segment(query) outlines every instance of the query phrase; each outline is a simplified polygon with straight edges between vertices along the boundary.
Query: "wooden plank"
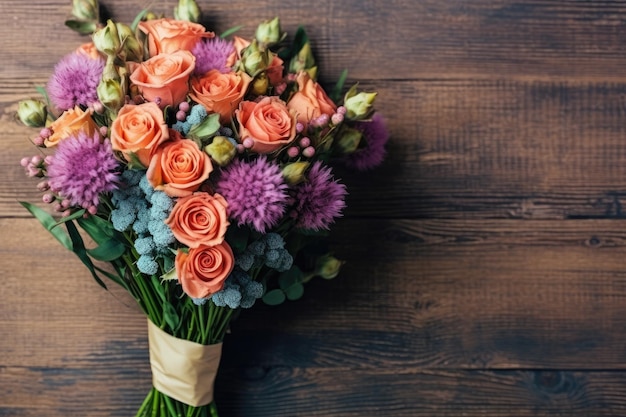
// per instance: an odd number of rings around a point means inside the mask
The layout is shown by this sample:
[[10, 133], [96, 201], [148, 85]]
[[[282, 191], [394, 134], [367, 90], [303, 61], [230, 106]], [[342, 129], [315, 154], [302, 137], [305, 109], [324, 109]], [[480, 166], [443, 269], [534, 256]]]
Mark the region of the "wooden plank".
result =
[[[345, 220], [338, 225], [334, 236], [336, 255], [348, 261], [342, 276], [334, 281], [314, 280], [307, 288], [304, 299], [275, 308], [258, 305], [253, 312], [245, 312], [232, 328], [230, 355], [240, 358], [241, 366], [309, 366], [354, 369], [365, 367], [408, 366], [427, 368], [574, 369], [626, 369], [626, 324], [624, 313], [626, 274], [623, 263], [626, 241], [619, 231], [626, 229], [625, 220], [523, 221], [404, 220], [398, 221]], [[71, 362], [83, 367], [106, 358], [112, 362], [131, 357], [145, 357], [145, 320], [126, 295], [114, 290], [113, 296], [100, 289], [76, 259], [59, 246], [34, 220], [0, 219], [4, 242], [1, 255], [12, 262], [0, 263], [5, 298], [0, 308], [0, 348], [5, 366], [62, 367]]]
[[[331, 0], [308, 2], [293, 0], [271, 0], [256, 2], [222, 0], [200, 3], [205, 12], [207, 26], [219, 33], [234, 25], [246, 25], [239, 33], [243, 36], [251, 36], [260, 21], [277, 15], [281, 17], [284, 28], [292, 37], [298, 24], [304, 24], [310, 34], [324, 78], [336, 79], [344, 68], [348, 68], [355, 79], [463, 79], [468, 77], [487, 79], [507, 77], [553, 79], [567, 79], [572, 77], [597, 80], [623, 80], [622, 69], [626, 53], [626, 35], [620, 26], [626, 17], [626, 4], [614, 1], [574, 2], [528, 0], [522, 2], [510, 0], [443, 1], [435, 0], [395, 0], [385, 7], [375, 0], [338, 2]], [[70, 14], [70, 1], [57, 0], [34, 4], [1, 0], [0, 7], [3, 11], [0, 35], [3, 40], [3, 71], [9, 78], [17, 76], [45, 77], [55, 62], [83, 39], [63, 27], [63, 22]], [[101, 2], [114, 18], [129, 23], [145, 5], [142, 1], [108, 0]], [[154, 10], [171, 16], [177, 1], [169, 0], [154, 5]], [[28, 43], [22, 40], [24, 27], [28, 27]]]
[[[340, 416], [382, 415], [395, 417], [468, 416], [498, 417], [507, 415], [524, 416], [552, 416], [573, 415], [616, 416], [626, 412], [626, 388], [623, 372], [503, 371], [452, 371], [389, 367], [369, 370], [349, 370], [278, 367], [270, 368], [252, 367], [240, 371], [229, 369], [230, 363], [223, 361], [216, 385], [216, 397], [221, 417]], [[87, 415], [95, 417], [132, 415], [143, 399], [149, 386], [149, 375], [144, 367], [135, 368], [132, 362], [117, 367], [103, 366], [88, 369], [67, 367], [56, 369], [0, 368], [0, 373], [8, 389], [0, 391], [0, 416], [33, 417], [45, 413], [46, 417]]]
[[[378, 105], [389, 121], [392, 131], [387, 160], [381, 167], [364, 175], [338, 170], [337, 174], [349, 187], [347, 217], [427, 217], [556, 219], [586, 217], [624, 217], [622, 207], [626, 201], [626, 129], [623, 97], [626, 92], [625, 83], [470, 81], [442, 82], [400, 82], [364, 83], [365, 88], [377, 86], [380, 93]], [[13, 120], [17, 97], [25, 96], [32, 87], [24, 80], [5, 84], [0, 101], [0, 132], [7, 149], [0, 156], [0, 168], [8, 178], [0, 184], [0, 212], [9, 216], [25, 216], [24, 211], [15, 200], [35, 201], [41, 197], [34, 189], [36, 181], [26, 178], [19, 164], [20, 158], [37, 152], [27, 140], [37, 132], [20, 126]]]

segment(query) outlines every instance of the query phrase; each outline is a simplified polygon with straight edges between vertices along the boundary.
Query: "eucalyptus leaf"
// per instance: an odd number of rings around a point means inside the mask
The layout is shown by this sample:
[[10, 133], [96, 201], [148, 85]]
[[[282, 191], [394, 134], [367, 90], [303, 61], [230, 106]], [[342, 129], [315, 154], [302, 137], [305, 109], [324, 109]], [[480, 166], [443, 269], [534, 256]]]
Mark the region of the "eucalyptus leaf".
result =
[[290, 48], [286, 48], [278, 52], [279, 57], [285, 62], [289, 62], [292, 58], [298, 54], [298, 53], [309, 40], [304, 27], [299, 26], [294, 36], [294, 40]]
[[20, 202], [20, 204], [30, 212], [44, 227], [47, 230], [68, 250], [72, 250], [72, 241], [68, 234], [60, 228], [56, 228], [57, 222], [49, 213], [33, 204], [26, 202]]
[[342, 92], [344, 87], [345, 82], [347, 79], [348, 72], [347, 69], [344, 69], [341, 74], [336, 84], [331, 92], [330, 97], [333, 102], [338, 103], [340, 99], [341, 101], [342, 96]]
[[212, 113], [206, 117], [200, 124], [193, 125], [188, 133], [187, 137], [193, 139], [197, 139], [201, 141], [209, 138], [213, 136], [217, 133], [221, 126], [219, 119], [220, 116], [219, 113]]
[[143, 9], [135, 18], [130, 26], [132, 31], [135, 32], [137, 29], [138, 25], [141, 21], [147, 14], [150, 11], [147, 9]]
[[226, 230], [227, 238], [228, 242], [235, 252], [242, 252], [246, 249], [248, 242], [250, 231], [247, 227], [239, 227], [236, 225], [232, 225]]
[[286, 297], [284, 292], [280, 289], [275, 289], [266, 293], [262, 298], [263, 302], [269, 305], [277, 305], [281, 304], [285, 301]]
[[304, 287], [301, 283], [297, 283], [286, 289], [285, 292], [286, 296], [289, 300], [294, 301], [300, 299], [303, 295], [304, 291]]
[[298, 266], [294, 265], [288, 270], [280, 274], [278, 280], [280, 288], [285, 291], [289, 288], [296, 284], [301, 283], [304, 277], [303, 273]]

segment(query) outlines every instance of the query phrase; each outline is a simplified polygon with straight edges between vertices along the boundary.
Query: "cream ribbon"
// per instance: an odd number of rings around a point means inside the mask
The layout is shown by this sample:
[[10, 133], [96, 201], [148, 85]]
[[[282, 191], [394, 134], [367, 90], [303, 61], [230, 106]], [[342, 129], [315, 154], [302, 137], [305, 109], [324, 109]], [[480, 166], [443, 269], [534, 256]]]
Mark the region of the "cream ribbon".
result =
[[148, 320], [148, 330], [150, 361], [153, 377], [153, 386], [161, 392], [176, 400], [195, 407], [206, 405], [213, 401], [214, 383], [221, 356], [222, 344], [204, 345], [177, 338], [167, 333]]

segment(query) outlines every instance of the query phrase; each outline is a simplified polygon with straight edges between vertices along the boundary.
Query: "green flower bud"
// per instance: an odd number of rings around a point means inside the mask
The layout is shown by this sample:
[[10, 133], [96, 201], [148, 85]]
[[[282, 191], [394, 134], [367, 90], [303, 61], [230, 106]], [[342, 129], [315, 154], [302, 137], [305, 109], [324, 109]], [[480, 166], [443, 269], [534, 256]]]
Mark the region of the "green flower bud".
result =
[[101, 78], [103, 80], [116, 80], [120, 82], [121, 78], [118, 71], [118, 67], [115, 62], [116, 60], [114, 56], [110, 55], [107, 59]]
[[377, 93], [356, 92], [356, 84], [347, 92], [344, 98], [344, 106], [347, 110], [346, 117], [353, 120], [360, 120], [366, 118], [371, 114], [373, 103], [377, 95]]
[[243, 50], [240, 64], [245, 72], [251, 76], [254, 77], [267, 68], [271, 62], [272, 58], [270, 51], [265, 49], [260, 48], [258, 41], [255, 39], [250, 44], [250, 45]]
[[85, 20], [98, 21], [99, 17], [99, 8], [97, 0], [73, 0], [72, 5], [72, 15], [78, 19]]
[[273, 18], [275, 19], [265, 21], [260, 24], [257, 28], [255, 35], [257, 41], [262, 44], [267, 45], [272, 45], [277, 43], [281, 41], [286, 35], [286, 33], [283, 33], [280, 26], [280, 21], [278, 17]]
[[347, 154], [351, 153], [357, 150], [361, 141], [362, 137], [362, 133], [356, 129], [344, 127], [341, 131], [341, 136], [335, 141], [335, 145], [338, 150], [342, 153]]
[[286, 182], [290, 185], [295, 185], [301, 183], [305, 178], [305, 173], [309, 166], [311, 162], [301, 161], [287, 164], [282, 170], [282, 175]]
[[327, 254], [317, 259], [315, 273], [319, 276], [325, 279], [332, 279], [336, 277], [339, 273], [340, 269], [344, 262], [340, 260], [329, 254]]
[[[298, 53], [291, 59], [289, 66], [289, 72], [293, 73], [297, 73], [301, 71], [305, 71], [316, 67], [315, 60], [312, 53], [311, 47], [309, 42], [306, 42], [302, 47]], [[317, 71], [316, 68], [314, 74], [308, 73], [314, 81], [315, 77], [312, 75], [317, 75]]]
[[25, 125], [31, 127], [44, 127], [46, 123], [47, 113], [46, 105], [38, 100], [28, 99], [19, 102], [18, 107], [17, 114], [21, 122]]
[[124, 90], [119, 80], [111, 79], [102, 79], [97, 88], [97, 93], [99, 101], [108, 109], [117, 112], [121, 107], [124, 102], [125, 98]]
[[95, 32], [93, 36], [93, 41], [96, 48], [101, 52], [107, 55], [116, 55], [120, 47], [120, 41], [118, 33], [116, 24], [111, 20], [107, 20], [107, 26]]
[[262, 72], [255, 77], [253, 83], [252, 81], [251, 93], [258, 96], [265, 95], [267, 92], [269, 85], [269, 80], [265, 72]]
[[116, 27], [118, 35], [124, 56], [124, 60], [133, 61], [139, 62], [143, 60], [144, 50], [143, 46], [138, 40], [132, 30], [128, 25], [121, 23], [116, 23]]
[[174, 12], [174, 16], [176, 20], [182, 20], [191, 22], [196, 23], [200, 20], [201, 14], [200, 10], [197, 4], [194, 0], [179, 0], [179, 4], [175, 7]]
[[224, 166], [228, 164], [235, 156], [237, 151], [235, 146], [227, 137], [223, 136], [217, 136], [213, 138], [212, 143], [208, 145], [204, 148], [205, 152], [220, 166]]

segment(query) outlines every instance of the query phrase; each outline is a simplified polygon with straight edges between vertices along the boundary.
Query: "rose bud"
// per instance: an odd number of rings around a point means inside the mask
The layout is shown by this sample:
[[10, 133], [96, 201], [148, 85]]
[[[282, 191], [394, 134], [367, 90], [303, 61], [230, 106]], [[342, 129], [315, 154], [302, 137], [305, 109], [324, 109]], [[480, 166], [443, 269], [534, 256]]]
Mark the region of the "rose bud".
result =
[[98, 20], [99, 12], [98, 8], [99, 8], [97, 0], [73, 0], [72, 15], [77, 18], [83, 20]]
[[305, 71], [309, 73], [311, 79], [315, 80], [317, 73], [317, 68], [315, 64], [315, 60], [313, 56], [309, 42], [307, 41], [302, 47], [298, 53], [291, 59], [289, 66], [289, 73], [298, 73], [301, 71]]
[[178, 6], [175, 7], [174, 12], [174, 16], [176, 20], [182, 20], [191, 22], [195, 23], [199, 22], [201, 14], [200, 10], [197, 4], [194, 0], [179, 0]]
[[286, 33], [283, 33], [280, 26], [280, 22], [278, 17], [273, 18], [275, 19], [265, 21], [260, 24], [257, 28], [255, 35], [257, 41], [261, 44], [265, 45], [270, 46], [279, 42], [286, 36]]
[[212, 143], [208, 145], [204, 148], [205, 152], [211, 157], [214, 162], [220, 166], [224, 166], [228, 164], [235, 156], [237, 151], [236, 147], [229, 139], [224, 136], [217, 136], [213, 138]]
[[107, 108], [114, 111], [119, 110], [124, 102], [125, 96], [120, 81], [113, 79], [102, 79], [97, 88], [97, 93], [99, 101]]
[[143, 60], [144, 51], [143, 46], [137, 39], [134, 33], [130, 27], [122, 23], [116, 23], [116, 27], [121, 46], [123, 44], [123, 51], [125, 55], [125, 60], [139, 62]]
[[250, 45], [243, 50], [240, 64], [245, 72], [254, 77], [255, 76], [266, 69], [270, 65], [272, 58], [269, 50], [260, 49], [258, 41], [253, 40]]
[[353, 120], [359, 120], [367, 118], [370, 114], [372, 109], [373, 103], [378, 93], [368, 93], [364, 92], [356, 93], [356, 86], [353, 86], [346, 94], [344, 98], [344, 105], [346, 109], [346, 117]]
[[282, 175], [286, 182], [290, 185], [295, 185], [301, 183], [305, 178], [305, 173], [311, 163], [304, 161], [288, 163], [282, 170]]
[[347, 154], [352, 153], [358, 149], [360, 142], [362, 138], [362, 133], [358, 130], [345, 127], [347, 128], [342, 129], [342, 135], [336, 141], [336, 146], [341, 153]]
[[269, 81], [267, 76], [265, 72], [262, 72], [255, 77], [253, 83], [252, 81], [251, 93], [255, 95], [260, 96], [265, 95], [268, 89], [269, 85]]
[[120, 43], [119, 36], [116, 24], [110, 19], [107, 22], [107, 26], [95, 32], [93, 36], [93, 42], [96, 48], [107, 55], [116, 55], [120, 47]]
[[45, 104], [38, 100], [28, 99], [19, 102], [18, 107], [17, 114], [22, 123], [30, 127], [44, 127], [46, 122], [47, 114], [47, 110]]
[[336, 277], [339, 273], [340, 269], [344, 262], [343, 262], [329, 254], [327, 254], [317, 259], [315, 273], [319, 276], [325, 279], [332, 279]]

